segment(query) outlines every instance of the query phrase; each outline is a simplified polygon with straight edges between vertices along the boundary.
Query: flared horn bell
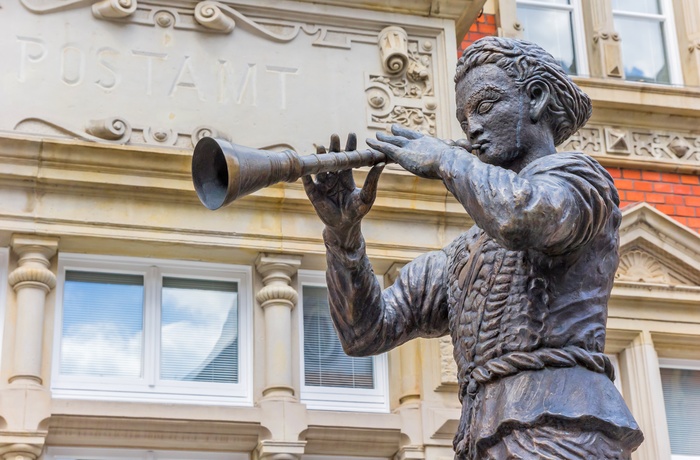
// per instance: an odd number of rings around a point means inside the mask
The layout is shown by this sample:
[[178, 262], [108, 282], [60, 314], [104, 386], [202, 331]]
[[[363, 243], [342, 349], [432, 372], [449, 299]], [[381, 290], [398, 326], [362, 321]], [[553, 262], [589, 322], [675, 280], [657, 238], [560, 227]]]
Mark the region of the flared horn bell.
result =
[[192, 176], [195, 189], [200, 200], [207, 208], [214, 210], [229, 204], [239, 198], [280, 182], [293, 182], [302, 176], [324, 172], [335, 172], [363, 166], [371, 166], [388, 160], [382, 152], [368, 150], [358, 151], [332, 152], [320, 155], [314, 154], [301, 156], [292, 150], [277, 152], [250, 148], [221, 139], [203, 137], [195, 147], [192, 159]]
[[192, 161], [192, 174], [194, 187], [202, 203], [208, 208], [214, 210], [226, 205], [241, 197], [273, 184], [284, 181], [294, 181], [300, 177], [300, 168], [299, 161], [293, 161], [298, 155], [291, 151], [277, 152], [255, 149], [235, 144], [222, 139], [204, 137], [197, 144], [194, 150]]

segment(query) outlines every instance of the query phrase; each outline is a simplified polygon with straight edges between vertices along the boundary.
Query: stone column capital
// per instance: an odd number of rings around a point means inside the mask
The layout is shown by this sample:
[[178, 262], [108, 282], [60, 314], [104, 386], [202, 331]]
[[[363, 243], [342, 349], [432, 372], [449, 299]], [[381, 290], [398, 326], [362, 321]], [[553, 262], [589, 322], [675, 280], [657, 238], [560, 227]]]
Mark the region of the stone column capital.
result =
[[[44, 438], [41, 438], [41, 442], [36, 444], [20, 443], [4, 444], [0, 445], [0, 457], [4, 460], [36, 460], [40, 455], [43, 448], [43, 444]], [[36, 439], [36, 436], [32, 437]]]
[[56, 284], [56, 277], [54, 273], [49, 270], [50, 260], [56, 253], [58, 249], [58, 238], [45, 237], [41, 237], [33, 235], [13, 235], [11, 242], [12, 249], [19, 257], [18, 267], [9, 274], [8, 282], [16, 291], [25, 287], [32, 286], [47, 292], [54, 288]]
[[266, 276], [274, 271], [278, 271], [286, 275], [291, 278], [297, 271], [301, 264], [302, 255], [260, 253], [255, 261], [256, 268], [261, 275]]
[[256, 300], [261, 304], [262, 309], [272, 304], [277, 305], [284, 304], [291, 308], [295, 306], [298, 300], [298, 292], [290, 285], [292, 276], [297, 272], [300, 265], [302, 256], [296, 255], [270, 254], [263, 253], [259, 255], [256, 261], [256, 267], [258, 271], [263, 277], [263, 282], [264, 286], [256, 295]]

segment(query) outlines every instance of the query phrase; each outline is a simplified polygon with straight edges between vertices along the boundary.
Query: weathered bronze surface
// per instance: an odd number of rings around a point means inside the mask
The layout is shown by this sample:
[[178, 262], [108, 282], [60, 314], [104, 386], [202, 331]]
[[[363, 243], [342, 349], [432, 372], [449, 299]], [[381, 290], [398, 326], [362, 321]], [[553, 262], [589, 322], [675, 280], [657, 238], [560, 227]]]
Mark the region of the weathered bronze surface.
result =
[[314, 154], [302, 156], [291, 150], [277, 152], [250, 148], [219, 139], [204, 137], [196, 145], [192, 159], [192, 174], [194, 186], [199, 198], [207, 208], [214, 210], [231, 203], [237, 199], [261, 189], [282, 182], [293, 182], [303, 176], [327, 172], [335, 172], [365, 166], [371, 166], [388, 161], [386, 155], [376, 150], [353, 150], [322, 155]]
[[[457, 365], [463, 411], [454, 444], [457, 459], [629, 459], [644, 437], [614, 385], [611, 361], [603, 354], [608, 302], [618, 261], [619, 198], [611, 177], [594, 159], [580, 152], [555, 152], [557, 146], [587, 122], [592, 104], [548, 52], [529, 42], [492, 37], [479, 40], [465, 51], [456, 68], [457, 115], [468, 139], [457, 142], [446, 142], [397, 126], [367, 143], [419, 177], [441, 180], [477, 224], [442, 250], [428, 253], [407, 264], [391, 287], [381, 291], [367, 257], [359, 223], [374, 202], [381, 165], [373, 167], [362, 189], [356, 188], [350, 170], [303, 177], [306, 192], [323, 222], [328, 264], [327, 276], [331, 313], [346, 353], [359, 356], [385, 352], [411, 339], [451, 334]], [[331, 152], [340, 151], [338, 136], [331, 137]], [[349, 136], [347, 150], [355, 149], [355, 137]]]
[[[556, 152], [555, 148], [586, 123], [591, 113], [591, 102], [551, 56], [536, 44], [487, 36], [467, 49], [458, 64], [456, 76], [457, 114], [467, 138], [457, 141], [443, 141], [394, 125], [391, 135], [377, 133], [377, 140], [367, 139], [371, 151], [356, 152], [356, 136], [350, 135], [343, 153], [338, 135], [332, 135], [329, 153], [322, 148], [306, 162], [295, 154], [259, 151], [209, 139], [198, 145], [192, 164], [196, 190], [207, 207], [214, 209], [265, 186], [302, 177], [306, 192], [325, 226], [323, 235], [327, 248], [327, 276], [331, 314], [346, 353], [358, 356], [382, 353], [416, 337], [451, 335], [458, 369], [462, 415], [454, 441], [455, 459], [629, 459], [644, 437], [614, 385], [611, 361], [603, 354], [608, 302], [618, 261], [620, 212], [618, 195], [611, 177], [593, 158], [579, 152]], [[382, 292], [366, 255], [360, 222], [373, 205], [384, 161], [394, 161], [419, 177], [441, 180], [477, 224], [442, 250], [427, 253], [406, 265], [393, 285]], [[356, 187], [350, 167], [373, 165], [362, 188]]]

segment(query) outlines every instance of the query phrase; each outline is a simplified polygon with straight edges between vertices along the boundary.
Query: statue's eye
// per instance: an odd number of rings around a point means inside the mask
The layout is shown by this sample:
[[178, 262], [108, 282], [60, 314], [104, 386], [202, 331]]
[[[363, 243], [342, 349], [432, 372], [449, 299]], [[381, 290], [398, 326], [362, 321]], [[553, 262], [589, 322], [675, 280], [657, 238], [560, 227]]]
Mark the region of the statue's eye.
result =
[[477, 113], [481, 115], [482, 115], [488, 112], [493, 106], [495, 102], [495, 100], [485, 100], [487, 101], [483, 101], [478, 105], [477, 109]]
[[464, 120], [465, 121], [460, 122], [461, 129], [462, 129], [464, 133], [467, 133], [469, 129], [469, 126], [468, 121]]

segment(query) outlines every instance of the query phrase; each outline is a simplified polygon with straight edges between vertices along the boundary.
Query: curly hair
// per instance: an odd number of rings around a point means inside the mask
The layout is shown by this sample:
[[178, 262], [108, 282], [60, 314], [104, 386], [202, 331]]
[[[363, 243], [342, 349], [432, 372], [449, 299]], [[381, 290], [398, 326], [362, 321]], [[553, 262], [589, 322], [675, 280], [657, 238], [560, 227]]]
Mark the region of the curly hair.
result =
[[485, 37], [477, 41], [465, 50], [457, 65], [455, 83], [458, 84], [470, 70], [481, 65], [494, 64], [506, 72], [522, 88], [535, 81], [545, 84], [550, 90], [550, 99], [544, 119], [552, 129], [555, 145], [559, 145], [582, 127], [591, 116], [592, 108], [590, 98], [573, 82], [553, 56], [536, 44], [521, 40], [498, 37]]

